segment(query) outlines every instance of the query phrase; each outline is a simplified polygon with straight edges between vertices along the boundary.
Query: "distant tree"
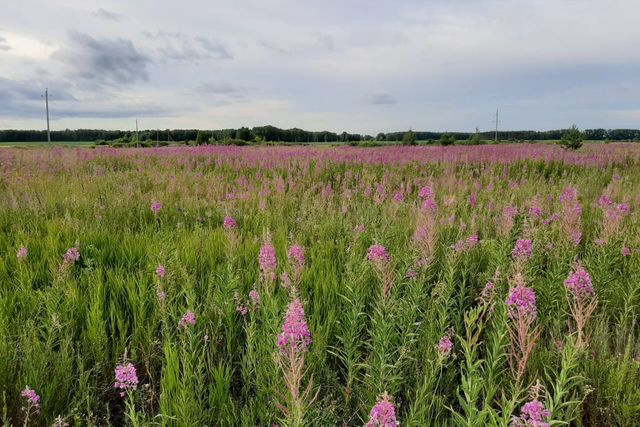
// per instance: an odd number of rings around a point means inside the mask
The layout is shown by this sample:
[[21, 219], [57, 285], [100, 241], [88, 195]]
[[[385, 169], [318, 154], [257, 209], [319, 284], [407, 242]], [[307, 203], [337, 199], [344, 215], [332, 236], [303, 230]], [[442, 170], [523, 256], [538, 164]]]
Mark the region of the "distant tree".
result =
[[455, 136], [447, 132], [444, 132], [440, 137], [439, 141], [440, 145], [445, 146], [447, 146], [455, 144], [456, 140]]
[[249, 141], [253, 140], [254, 137], [250, 129], [246, 127], [242, 127], [236, 130], [235, 139], [245, 141]]
[[416, 138], [414, 133], [410, 128], [410, 130], [404, 133], [402, 140], [402, 145], [415, 145], [416, 143]]
[[378, 141], [385, 141], [386, 137], [385, 133], [381, 132], [377, 134], [376, 139]]
[[575, 124], [568, 129], [564, 132], [560, 141], [560, 144], [567, 149], [576, 150], [582, 147], [583, 143], [583, 134], [578, 128]]
[[480, 145], [484, 143], [481, 136], [478, 128], [476, 127], [475, 133], [471, 134], [469, 138], [469, 144], [472, 145]]
[[198, 145], [204, 145], [208, 143], [208, 138], [205, 132], [199, 130], [197, 133], [195, 144]]

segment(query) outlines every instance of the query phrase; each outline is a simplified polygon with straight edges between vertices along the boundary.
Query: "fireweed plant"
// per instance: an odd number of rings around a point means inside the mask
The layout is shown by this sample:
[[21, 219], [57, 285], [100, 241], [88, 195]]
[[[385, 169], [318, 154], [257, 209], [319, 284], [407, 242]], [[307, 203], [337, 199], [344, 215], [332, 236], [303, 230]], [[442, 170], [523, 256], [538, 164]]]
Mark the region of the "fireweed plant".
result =
[[640, 145], [628, 144], [586, 145], [576, 152], [542, 144], [429, 147], [237, 147], [213, 146], [124, 149], [45, 148], [0, 150], [0, 418], [3, 425], [138, 426], [382, 426], [637, 425], [640, 418], [639, 316], [640, 305]]

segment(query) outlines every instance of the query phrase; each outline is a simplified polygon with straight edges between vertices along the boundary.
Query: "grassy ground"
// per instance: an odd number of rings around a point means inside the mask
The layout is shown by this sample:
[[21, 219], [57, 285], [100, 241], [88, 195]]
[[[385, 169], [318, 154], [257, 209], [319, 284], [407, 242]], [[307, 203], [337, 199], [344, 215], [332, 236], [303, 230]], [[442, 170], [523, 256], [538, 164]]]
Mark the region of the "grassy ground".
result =
[[[640, 418], [639, 326], [640, 302], [640, 150], [613, 144], [571, 153], [550, 146], [331, 148], [172, 147], [134, 150], [0, 149], [0, 402], [5, 425], [52, 425], [57, 417], [71, 425], [269, 426], [273, 425], [354, 426], [368, 423], [372, 407], [388, 396], [401, 426], [510, 425], [514, 416], [525, 422], [528, 402], [544, 404], [555, 424], [634, 426]], [[595, 293], [573, 294], [564, 281], [583, 268], [590, 276]], [[117, 389], [115, 368], [129, 364], [136, 370], [137, 387], [130, 377]], [[537, 297], [508, 306], [509, 296], [524, 289]], [[37, 410], [21, 393], [27, 386], [40, 396]], [[277, 346], [289, 306], [289, 323], [284, 336], [291, 345]], [[291, 304], [297, 299], [303, 305], [303, 317]], [[293, 245], [301, 246], [305, 260], [301, 261]], [[595, 311], [588, 317], [585, 310], [595, 302]]]

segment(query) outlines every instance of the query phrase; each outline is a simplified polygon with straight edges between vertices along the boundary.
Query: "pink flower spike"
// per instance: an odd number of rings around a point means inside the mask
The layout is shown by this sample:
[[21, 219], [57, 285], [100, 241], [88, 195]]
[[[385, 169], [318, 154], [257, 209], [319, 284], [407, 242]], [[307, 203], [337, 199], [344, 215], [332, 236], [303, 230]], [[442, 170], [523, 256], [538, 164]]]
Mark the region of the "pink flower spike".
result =
[[299, 299], [295, 298], [288, 306], [282, 327], [282, 331], [277, 338], [277, 344], [282, 354], [290, 350], [296, 352], [305, 351], [312, 341], [311, 336], [305, 317], [304, 309]]
[[28, 251], [26, 247], [23, 246], [19, 248], [16, 255], [17, 259], [21, 260], [26, 258], [28, 254]]
[[187, 326], [191, 326], [195, 325], [196, 321], [196, 317], [194, 313], [190, 310], [188, 310], [181, 319], [178, 324], [178, 328], [182, 329], [186, 329]]
[[391, 401], [391, 397], [385, 393], [382, 397], [372, 408], [369, 415], [369, 421], [365, 427], [396, 427], [399, 425], [396, 418], [395, 407]]
[[158, 265], [155, 271], [157, 277], [160, 278], [164, 278], [166, 274], [166, 271], [164, 266], [162, 265]]
[[120, 390], [120, 396], [123, 397], [129, 391], [136, 390], [139, 382], [136, 372], [135, 366], [130, 362], [123, 364], [119, 364], [115, 369], [115, 380], [114, 387]]
[[153, 201], [151, 204], [150, 208], [153, 213], [155, 214], [159, 213], [162, 208], [162, 203], [158, 201]]

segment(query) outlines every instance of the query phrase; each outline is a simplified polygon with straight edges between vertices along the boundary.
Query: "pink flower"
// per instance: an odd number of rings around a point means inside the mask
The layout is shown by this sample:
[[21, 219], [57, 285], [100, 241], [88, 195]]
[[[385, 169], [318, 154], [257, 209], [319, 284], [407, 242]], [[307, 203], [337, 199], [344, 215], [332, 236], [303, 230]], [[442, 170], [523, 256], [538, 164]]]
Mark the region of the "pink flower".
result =
[[16, 256], [19, 260], [26, 258], [28, 254], [28, 251], [26, 247], [23, 246], [18, 249]]
[[424, 199], [428, 199], [433, 197], [433, 192], [431, 188], [427, 186], [420, 188], [418, 195], [419, 197]]
[[288, 306], [282, 327], [282, 331], [277, 338], [277, 344], [283, 354], [289, 350], [296, 352], [299, 351], [305, 351], [312, 341], [311, 336], [305, 317], [304, 309], [299, 299], [295, 298]]
[[380, 245], [371, 245], [368, 251], [368, 257], [369, 261], [375, 262], [382, 261], [389, 261], [390, 257], [384, 246]]
[[438, 347], [438, 353], [441, 358], [447, 358], [450, 354], [453, 348], [453, 343], [451, 340], [449, 335], [445, 335], [439, 340]]
[[409, 279], [413, 279], [417, 277], [418, 275], [418, 274], [415, 270], [410, 268], [406, 271], [405, 278]]
[[521, 417], [514, 417], [512, 425], [515, 427], [550, 427], [549, 420], [551, 414], [549, 410], [545, 408], [544, 404], [536, 399], [536, 400], [531, 401], [524, 404], [521, 409]]
[[396, 419], [395, 407], [391, 400], [390, 396], [385, 393], [382, 397], [372, 408], [369, 415], [369, 421], [365, 427], [396, 427], [399, 425]]
[[571, 274], [564, 282], [565, 287], [571, 292], [576, 299], [583, 299], [594, 295], [594, 291], [592, 283], [590, 276], [587, 271], [582, 268], [583, 267], [578, 267], [576, 271]]
[[68, 264], [72, 264], [80, 260], [80, 254], [77, 248], [76, 247], [72, 247], [67, 250], [63, 257], [64, 261], [64, 262]]
[[127, 363], [125, 364], [119, 364], [115, 369], [115, 380], [114, 387], [120, 390], [120, 396], [124, 397], [125, 393], [132, 390], [136, 390], [139, 382], [137, 376], [135, 366], [131, 363]]
[[33, 390], [26, 386], [24, 390], [21, 391], [21, 397], [26, 398], [27, 402], [30, 407], [30, 409], [34, 409], [36, 412], [39, 410], [40, 404], [40, 396]]
[[160, 278], [164, 278], [166, 274], [166, 271], [164, 266], [162, 265], [158, 265], [155, 271], [157, 277]]
[[253, 289], [249, 292], [249, 297], [252, 303], [252, 304], [256, 305], [259, 304], [260, 300], [260, 296], [257, 290]]
[[522, 260], [530, 258], [532, 254], [532, 241], [528, 239], [518, 239], [512, 251], [512, 255], [514, 258]]
[[360, 234], [364, 232], [365, 230], [365, 226], [362, 224], [360, 224], [354, 227], [354, 231], [356, 234]]
[[400, 203], [404, 202], [405, 197], [402, 191], [400, 191], [402, 190], [398, 191], [394, 194], [393, 199], [395, 202]]
[[630, 248], [625, 246], [624, 245], [621, 249], [621, 255], [624, 256], [628, 256], [632, 253]]
[[156, 214], [162, 209], [162, 203], [158, 201], [153, 201], [151, 204], [150, 208], [153, 213]]
[[159, 285], [156, 289], [156, 294], [159, 301], [162, 302], [166, 300], [166, 294], [160, 286]]
[[185, 328], [190, 325], [192, 326], [195, 325], [196, 321], [196, 317], [194, 313], [190, 310], [188, 310], [181, 319], [178, 324], [178, 328], [184, 329]]
[[533, 321], [537, 317], [536, 296], [534, 290], [523, 285], [518, 285], [509, 290], [509, 294], [506, 303], [508, 307], [509, 316], [514, 319], [522, 317]]
[[259, 255], [259, 265], [261, 270], [265, 273], [272, 273], [276, 270], [277, 264], [275, 249], [271, 244], [266, 243], [260, 248]]
[[223, 228], [228, 230], [237, 228], [237, 223], [235, 219], [231, 217], [225, 216], [223, 222]]
[[293, 245], [288, 249], [288, 254], [289, 260], [293, 260], [294, 262], [300, 266], [304, 265], [305, 261], [304, 251], [303, 248], [298, 245]]

